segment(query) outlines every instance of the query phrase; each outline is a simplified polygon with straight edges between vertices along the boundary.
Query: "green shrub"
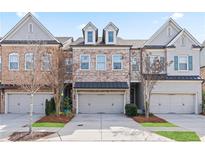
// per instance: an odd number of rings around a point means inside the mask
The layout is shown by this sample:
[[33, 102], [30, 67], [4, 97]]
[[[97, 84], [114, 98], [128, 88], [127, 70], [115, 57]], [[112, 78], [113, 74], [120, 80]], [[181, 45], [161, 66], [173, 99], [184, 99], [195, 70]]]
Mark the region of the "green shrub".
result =
[[63, 112], [67, 114], [67, 113], [71, 112], [72, 108], [72, 105], [71, 100], [68, 96], [64, 98], [63, 103]]
[[125, 109], [125, 110], [127, 116], [132, 116], [130, 117], [135, 116], [137, 115], [137, 108], [136, 104], [126, 104]]
[[49, 101], [47, 98], [45, 103], [46, 103], [45, 111], [46, 115], [49, 115], [55, 113], [56, 109], [55, 108], [55, 103], [54, 98], [51, 98]]

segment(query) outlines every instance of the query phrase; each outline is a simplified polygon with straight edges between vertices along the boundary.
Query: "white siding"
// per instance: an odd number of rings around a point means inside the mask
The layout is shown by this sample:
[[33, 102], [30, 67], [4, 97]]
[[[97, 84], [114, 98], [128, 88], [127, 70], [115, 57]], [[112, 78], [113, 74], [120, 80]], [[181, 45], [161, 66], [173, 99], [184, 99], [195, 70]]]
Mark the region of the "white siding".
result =
[[[6, 37], [6, 40], [53, 40], [53, 38], [46, 33], [32, 18], [27, 19], [21, 26], [20, 24], [20, 27], [12, 34], [14, 35], [10, 35], [7, 39]], [[33, 33], [29, 33], [28, 28], [29, 24], [32, 24], [33, 26]]]
[[[193, 42], [185, 36], [185, 46], [181, 46], [181, 36], [175, 43], [176, 48], [171, 49], [167, 49], [167, 61], [169, 62], [173, 61], [173, 62], [167, 69], [167, 74], [170, 75], [200, 75], [200, 53], [199, 49], [192, 49], [192, 46]], [[182, 71], [178, 70], [174, 70], [174, 56], [181, 56], [179, 55], [183, 55], [192, 56], [193, 58], [193, 70]]]
[[[159, 35], [155, 37], [149, 44], [150, 45], [165, 45], [173, 39], [179, 32], [179, 31], [172, 23], [168, 23], [170, 24], [164, 28]], [[169, 38], [167, 35], [167, 30], [168, 26], [170, 26], [172, 30], [171, 29], [172, 33], [172, 34]]]

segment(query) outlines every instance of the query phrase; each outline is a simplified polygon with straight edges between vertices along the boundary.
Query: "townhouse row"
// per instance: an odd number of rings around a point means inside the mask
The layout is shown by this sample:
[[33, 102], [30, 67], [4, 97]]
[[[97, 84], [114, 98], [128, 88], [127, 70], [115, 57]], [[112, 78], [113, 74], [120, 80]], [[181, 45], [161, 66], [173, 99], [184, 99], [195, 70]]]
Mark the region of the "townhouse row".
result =
[[[55, 66], [55, 60], [59, 52], [63, 53], [66, 66], [66, 75], [64, 96], [69, 96], [72, 100], [73, 108], [76, 113], [124, 113], [124, 108], [126, 104], [131, 103], [137, 104], [139, 111], [143, 112], [143, 89], [145, 87], [138, 76], [144, 74], [142, 65], [143, 53], [150, 53], [150, 62], [153, 62], [156, 58], [164, 62], [173, 62], [168, 66], [159, 74], [155, 74], [158, 81], [152, 92], [151, 99], [151, 113], [200, 113], [202, 106], [202, 81], [200, 67], [200, 54], [203, 53], [202, 46], [187, 30], [182, 28], [171, 18], [164, 23], [148, 40], [130, 40], [124, 39], [118, 36], [119, 28], [111, 22], [103, 29], [102, 36], [98, 36], [98, 29], [93, 23], [89, 22], [82, 30], [82, 36], [75, 40], [71, 37], [55, 37], [30, 13], [29, 13], [19, 21], [0, 41], [0, 56], [1, 72], [0, 76], [1, 82], [0, 88], [1, 94], [1, 113], [24, 113], [29, 112], [29, 96], [25, 90], [16, 86], [16, 83], [23, 83], [27, 81], [21, 79], [34, 67], [39, 68], [39, 77], [42, 72], [50, 71], [50, 63]], [[39, 90], [35, 96], [34, 105], [34, 113], [44, 113], [45, 107], [45, 99], [53, 97], [53, 90], [49, 87], [44, 87]], [[47, 83], [48, 81], [43, 78], [38, 83]]]

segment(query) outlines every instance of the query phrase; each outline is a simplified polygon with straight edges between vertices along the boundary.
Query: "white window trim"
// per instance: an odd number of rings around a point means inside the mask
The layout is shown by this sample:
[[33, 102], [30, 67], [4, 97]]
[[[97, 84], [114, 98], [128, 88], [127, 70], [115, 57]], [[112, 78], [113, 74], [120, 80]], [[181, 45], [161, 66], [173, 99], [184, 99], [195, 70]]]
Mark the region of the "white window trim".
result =
[[[24, 57], [25, 61], [24, 62], [25, 70], [28, 71], [33, 70], [31, 69], [27, 69], [26, 66], [26, 56], [28, 55], [30, 55], [34, 56], [35, 55], [31, 52], [27, 52], [27, 54], [26, 52]], [[35, 58], [33, 56], [33, 61], [34, 59], [33, 63], [33, 67], [34, 67], [34, 63], [35, 59], [34, 61]]]
[[122, 58], [122, 54], [115, 54], [113, 55], [112, 56], [112, 70], [116, 71], [120, 71], [123, 70], [123, 60], [121, 60], [121, 69], [114, 69], [114, 60], [113, 62], [114, 56], [121, 56]]
[[[12, 71], [19, 71], [19, 54], [17, 53], [10, 53], [9, 56], [9, 70]], [[10, 66], [10, 56], [13, 56], [14, 55], [18, 56], [18, 68], [16, 69], [11, 69]]]
[[[30, 23], [28, 25], [28, 31], [29, 33], [33, 33], [33, 25], [34, 24]], [[32, 28], [31, 27], [31, 32], [30, 29], [30, 24]]]
[[[135, 58], [137, 62], [139, 66], [139, 70], [135, 71], [136, 72], [140, 72], [140, 64], [141, 64], [140, 61], [140, 57], [132, 57], [131, 60], [131, 70], [134, 72], [132, 65], [133, 65], [133, 61]], [[139, 62], [139, 63], [138, 63], [138, 62]]]
[[[73, 64], [72, 63], [73, 63], [71, 58], [66, 58], [65, 61], [66, 65], [65, 63], [66, 67], [68, 66], [71, 66], [71, 68]], [[66, 72], [67, 74], [72, 73], [72, 69], [71, 72], [68, 72], [66, 68]], [[68, 64], [68, 61], [72, 61], [71, 62], [71, 64]]]
[[[43, 56], [46, 56], [44, 55], [40, 58], [42, 58], [41, 66], [41, 70], [44, 71], [50, 72], [49, 71], [51, 70], [49, 69], [45, 70], [43, 67], [44, 61]], [[51, 66], [52, 68], [52, 54], [50, 53], [45, 53], [50, 56], [50, 60]]]
[[[81, 70], [85, 71], [90, 70], [90, 65], [91, 67], [90, 62], [91, 62], [90, 55], [88, 54], [81, 54], [80, 57], [80, 70]], [[89, 66], [88, 64], [89, 68], [87, 69], [82, 69], [81, 66], [81, 57], [83, 56], [88, 56], [89, 58]]]
[[[189, 71], [189, 67], [188, 64], [189, 66], [188, 59], [188, 55], [179, 55], [178, 58], [178, 71], [181, 72], [188, 72]], [[187, 66], [187, 70], [181, 70], [179, 66], [180, 62], [180, 57], [186, 57]]]
[[[101, 71], [103, 71], [107, 69], [106, 64], [107, 66], [107, 62], [106, 55], [104, 54], [97, 54], [96, 57], [96, 70]], [[99, 56], [103, 56], [105, 59], [105, 68], [103, 69], [98, 69], [97, 66], [98, 63], [97, 58]]]

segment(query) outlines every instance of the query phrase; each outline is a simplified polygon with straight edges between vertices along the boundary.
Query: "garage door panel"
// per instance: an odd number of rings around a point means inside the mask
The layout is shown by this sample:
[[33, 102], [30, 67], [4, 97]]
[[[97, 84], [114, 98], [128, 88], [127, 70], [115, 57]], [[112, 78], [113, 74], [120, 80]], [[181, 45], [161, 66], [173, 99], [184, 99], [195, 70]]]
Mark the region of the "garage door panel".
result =
[[194, 95], [188, 94], [152, 94], [151, 98], [150, 111], [153, 113], [194, 113]]
[[[31, 96], [26, 94], [8, 94], [8, 112], [11, 113], [29, 113], [30, 111]], [[45, 100], [48, 99], [49, 99], [53, 96], [50, 94], [35, 94], [34, 97], [33, 109], [33, 113], [45, 113]]]
[[123, 113], [123, 95], [115, 94], [104, 94], [106, 95], [100, 94], [79, 94], [79, 106], [78, 104], [79, 113]]

